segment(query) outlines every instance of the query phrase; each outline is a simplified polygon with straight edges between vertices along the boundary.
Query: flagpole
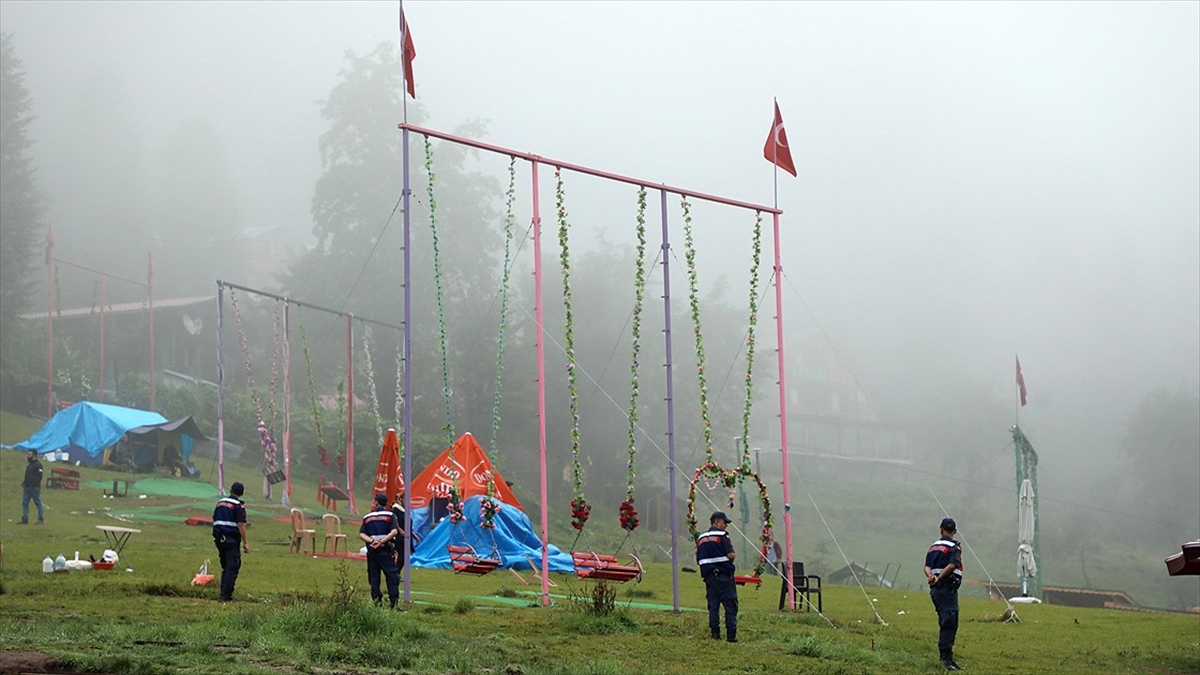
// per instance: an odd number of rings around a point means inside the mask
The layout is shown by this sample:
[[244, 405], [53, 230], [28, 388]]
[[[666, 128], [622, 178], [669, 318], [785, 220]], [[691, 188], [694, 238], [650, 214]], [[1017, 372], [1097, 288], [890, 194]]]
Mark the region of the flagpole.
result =
[[401, 37], [400, 41], [401, 61], [403, 123], [408, 124], [407, 111], [407, 76], [404, 64], [406, 57], [407, 25], [403, 12], [403, 0], [399, 0], [400, 21]]
[[[774, 117], [772, 117], [773, 123], [772, 131], [775, 141], [772, 145], [773, 184], [774, 182], [773, 197], [773, 204], [774, 208], [778, 209], [778, 173], [779, 167], [777, 159], [778, 146], [777, 137], [777, 132], [774, 128]], [[778, 110], [777, 98], [772, 97], [775, 109]]]

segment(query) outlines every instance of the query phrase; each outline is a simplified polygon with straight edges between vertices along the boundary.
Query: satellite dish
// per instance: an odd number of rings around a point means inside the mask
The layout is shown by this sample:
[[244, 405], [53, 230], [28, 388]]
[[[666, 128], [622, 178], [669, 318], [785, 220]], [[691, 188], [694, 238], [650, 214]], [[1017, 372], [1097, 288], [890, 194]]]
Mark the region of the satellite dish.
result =
[[202, 319], [193, 319], [186, 314], [182, 316], [182, 321], [186, 330], [192, 335], [197, 335], [202, 331], [203, 325]]

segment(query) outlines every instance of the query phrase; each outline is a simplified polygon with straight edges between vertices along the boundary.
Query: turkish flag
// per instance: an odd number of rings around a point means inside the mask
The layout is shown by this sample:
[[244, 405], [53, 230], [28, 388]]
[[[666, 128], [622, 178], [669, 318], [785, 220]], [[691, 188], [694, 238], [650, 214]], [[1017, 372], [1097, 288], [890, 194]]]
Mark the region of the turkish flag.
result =
[[1016, 382], [1019, 390], [1020, 406], [1024, 407], [1026, 405], [1027, 397], [1027, 391], [1018, 356], [1016, 359]]
[[413, 62], [416, 56], [416, 51], [406, 19], [401, 7], [400, 14], [400, 29], [402, 36], [402, 47], [403, 67], [404, 77], [408, 94], [415, 99], [415, 87], [413, 71]]
[[776, 101], [775, 106], [774, 121], [764, 147], [764, 158], [796, 177], [797, 172], [792, 158], [779, 107]]

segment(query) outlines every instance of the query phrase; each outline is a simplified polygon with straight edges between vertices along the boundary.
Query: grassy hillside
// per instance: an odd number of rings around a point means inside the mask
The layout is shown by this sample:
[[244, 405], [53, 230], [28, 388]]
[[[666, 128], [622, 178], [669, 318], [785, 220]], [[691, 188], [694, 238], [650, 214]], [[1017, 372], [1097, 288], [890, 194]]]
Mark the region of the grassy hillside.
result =
[[[594, 586], [556, 574], [553, 607], [536, 607], [537, 589], [503, 570], [478, 578], [437, 570], [412, 570], [412, 604], [396, 614], [373, 609], [366, 601], [365, 563], [289, 554], [289, 528], [283, 507], [251, 498], [250, 545], [234, 605], [217, 604], [215, 587], [192, 588], [188, 583], [203, 561], [216, 558], [208, 528], [181, 525], [186, 516], [211, 514], [212, 488], [208, 499], [132, 489], [129, 499], [103, 499], [99, 486], [127, 476], [83, 467], [84, 487], [78, 491], [45, 490], [47, 525], [18, 526], [22, 454], [5, 450], [0, 453], [0, 538], [4, 545], [4, 567], [0, 575], [0, 649], [39, 651], [58, 657], [71, 669], [118, 673], [253, 673], [286, 671], [360, 673], [604, 673], [936, 673], [936, 623], [925, 591], [828, 587], [824, 595], [825, 614], [777, 612], [778, 580], [770, 579], [760, 591], [743, 589], [741, 643], [708, 650], [702, 585], [694, 574], [681, 574], [682, 613], [672, 613], [671, 569], [652, 562], [642, 583], [616, 587], [616, 611], [601, 616], [586, 611]], [[1046, 606], [1020, 607], [1021, 624], [1002, 622], [1003, 603], [965, 597], [958, 653], [968, 670], [991, 673], [1192, 673], [1200, 671], [1200, 616], [1143, 614]], [[910, 558], [927, 543], [926, 523], [884, 537], [866, 537], [852, 525], [871, 511], [858, 505], [821, 509], [844, 547], [855, 552], [865, 538], [867, 551]], [[142, 530], [129, 541], [125, 563], [135, 571], [82, 571], [44, 575], [39, 571], [45, 555], [100, 555], [106, 544], [96, 525], [119, 524]], [[297, 489], [297, 505], [319, 512], [312, 495]], [[255, 475], [250, 467], [228, 467], [234, 478]]]

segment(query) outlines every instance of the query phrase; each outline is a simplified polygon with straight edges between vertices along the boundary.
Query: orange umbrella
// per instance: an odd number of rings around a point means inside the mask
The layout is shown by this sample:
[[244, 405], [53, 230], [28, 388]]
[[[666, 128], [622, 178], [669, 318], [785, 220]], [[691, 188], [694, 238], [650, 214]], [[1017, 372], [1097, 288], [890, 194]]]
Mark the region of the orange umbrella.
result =
[[382, 493], [388, 496], [389, 501], [396, 500], [404, 489], [404, 481], [401, 474], [402, 468], [400, 464], [398, 435], [394, 429], [388, 429], [382, 445], [374, 486], [374, 494]]

